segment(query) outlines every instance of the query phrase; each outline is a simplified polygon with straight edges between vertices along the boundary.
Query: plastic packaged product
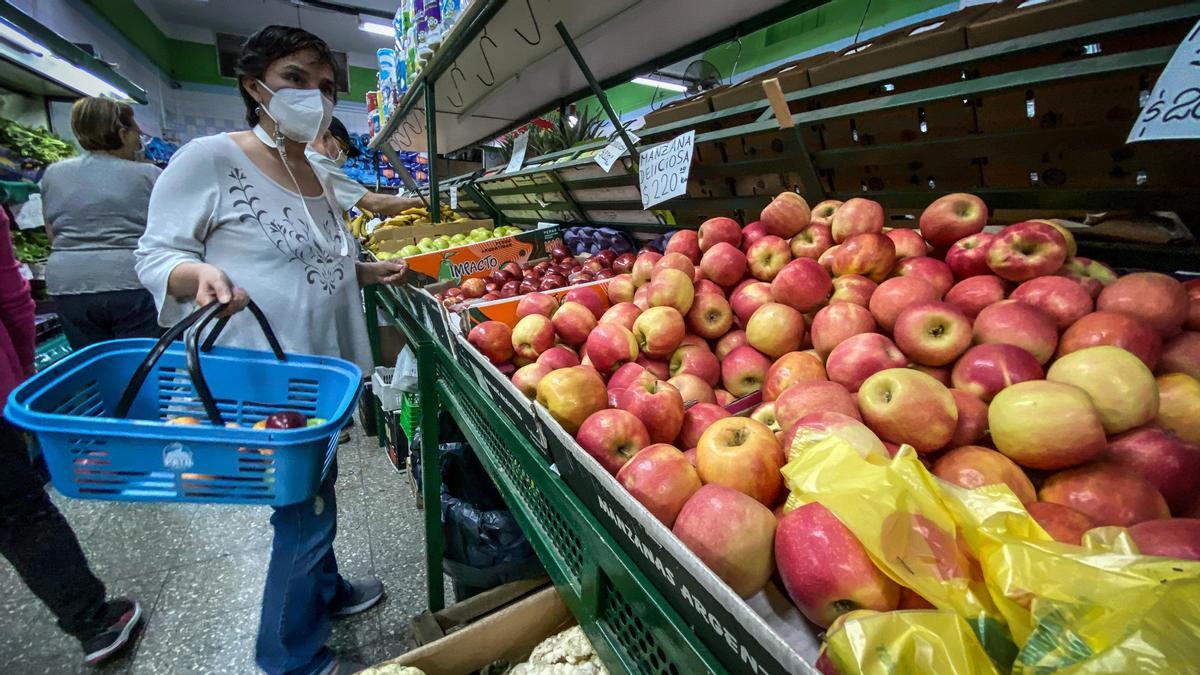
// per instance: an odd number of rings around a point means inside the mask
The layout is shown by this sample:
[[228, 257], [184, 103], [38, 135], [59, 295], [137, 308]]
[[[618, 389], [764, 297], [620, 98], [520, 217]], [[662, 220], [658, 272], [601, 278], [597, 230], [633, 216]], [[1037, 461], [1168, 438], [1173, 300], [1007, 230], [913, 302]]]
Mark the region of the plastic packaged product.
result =
[[430, 0], [425, 3], [426, 21], [426, 33], [425, 44], [432, 51], [441, 43], [443, 34], [442, 15], [442, 4], [441, 0]]
[[391, 48], [381, 48], [376, 51], [379, 68], [379, 85], [382, 99], [380, 103], [384, 108], [383, 118], [389, 117], [391, 109], [390, 103], [397, 97], [396, 61], [397, 57], [395, 50]]
[[380, 95], [380, 91], [377, 90], [373, 91], [368, 91], [365, 96], [365, 101], [368, 115], [369, 117], [370, 113], [379, 109]]
[[459, 0], [440, 0], [442, 28], [441, 31], [443, 41], [451, 32], [463, 8], [464, 3]]

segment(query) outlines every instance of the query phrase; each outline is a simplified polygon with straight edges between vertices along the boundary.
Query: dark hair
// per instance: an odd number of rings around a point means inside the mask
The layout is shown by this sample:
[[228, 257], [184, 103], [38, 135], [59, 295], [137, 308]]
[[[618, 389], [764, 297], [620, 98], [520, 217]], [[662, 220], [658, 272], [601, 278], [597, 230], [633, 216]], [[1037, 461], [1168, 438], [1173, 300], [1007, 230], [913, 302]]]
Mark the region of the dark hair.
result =
[[241, 84], [240, 76], [249, 76], [261, 80], [269, 66], [277, 60], [295, 53], [310, 49], [316, 51], [319, 62], [329, 65], [335, 71], [337, 69], [331, 52], [327, 44], [318, 36], [299, 28], [270, 24], [249, 37], [243, 45], [237, 62], [236, 71], [239, 76], [238, 88], [246, 107], [246, 119], [250, 126], [255, 126], [259, 120], [258, 108], [260, 104], [253, 99]]
[[131, 106], [107, 98], [84, 97], [74, 103], [71, 113], [71, 127], [81, 147], [89, 151], [110, 151], [120, 149], [123, 145], [120, 130], [134, 127], [134, 112]]

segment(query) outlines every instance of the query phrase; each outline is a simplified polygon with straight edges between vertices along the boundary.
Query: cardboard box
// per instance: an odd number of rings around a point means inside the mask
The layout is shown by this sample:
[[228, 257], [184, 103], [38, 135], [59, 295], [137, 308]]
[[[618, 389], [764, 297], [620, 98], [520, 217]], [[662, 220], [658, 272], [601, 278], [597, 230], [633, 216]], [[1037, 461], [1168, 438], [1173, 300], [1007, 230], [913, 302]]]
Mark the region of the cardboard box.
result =
[[466, 220], [426, 225], [418, 225], [386, 228], [376, 231], [368, 240], [378, 242], [380, 251], [395, 252], [408, 245], [414, 245], [423, 238], [435, 238], [441, 236], [450, 236], [461, 233], [465, 234], [479, 227], [494, 229], [495, 225], [493, 219], [483, 219], [479, 220]]
[[547, 248], [557, 244], [563, 244], [561, 227], [531, 229], [520, 234], [413, 256], [405, 258], [410, 270], [410, 286], [425, 286], [436, 282], [486, 276], [507, 262], [525, 263], [530, 260], [547, 256]]
[[785, 94], [811, 87], [808, 69], [826, 62], [833, 58], [834, 52], [826, 52], [785, 64], [747, 79], [713, 96], [712, 107], [718, 111], [756, 101], [765, 101], [765, 94], [762, 88], [762, 81], [773, 78], [778, 79], [782, 90]]
[[1120, 2], [1097, 0], [1002, 0], [991, 7], [968, 26], [966, 32], [967, 46], [976, 47], [1118, 16], [1181, 4], [1188, 0], [1139, 0], [1135, 2]]
[[645, 115], [645, 128], [650, 129], [654, 127], [695, 117], [713, 112], [712, 97], [729, 88], [726, 86], [722, 86], [715, 89], [673, 102]]

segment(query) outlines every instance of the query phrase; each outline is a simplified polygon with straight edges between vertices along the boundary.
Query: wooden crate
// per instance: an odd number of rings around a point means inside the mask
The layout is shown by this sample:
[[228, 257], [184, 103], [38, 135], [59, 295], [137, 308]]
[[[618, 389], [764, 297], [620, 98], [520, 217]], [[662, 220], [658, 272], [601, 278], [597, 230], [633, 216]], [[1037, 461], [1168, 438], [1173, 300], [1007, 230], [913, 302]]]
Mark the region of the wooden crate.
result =
[[1188, 0], [1061, 0], [1050, 2], [1032, 3], [1027, 0], [1001, 0], [972, 22], [965, 31], [969, 47], [976, 47], [1021, 37], [1032, 34], [1051, 31], [1080, 24], [1163, 7], [1182, 4]]

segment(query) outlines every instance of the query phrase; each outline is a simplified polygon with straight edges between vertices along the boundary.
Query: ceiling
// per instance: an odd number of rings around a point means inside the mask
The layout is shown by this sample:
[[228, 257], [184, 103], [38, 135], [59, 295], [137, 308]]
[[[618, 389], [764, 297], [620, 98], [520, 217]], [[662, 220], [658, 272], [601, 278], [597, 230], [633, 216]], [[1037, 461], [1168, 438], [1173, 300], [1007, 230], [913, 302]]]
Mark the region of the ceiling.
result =
[[358, 30], [357, 10], [386, 14], [394, 13], [399, 0], [324, 0], [318, 4], [341, 7], [352, 13], [346, 14], [287, 0], [134, 0], [137, 4], [162, 31], [173, 38], [211, 43], [216, 32], [244, 35], [266, 25], [275, 24], [299, 26], [320, 36], [334, 49], [348, 53], [350, 64], [375, 68], [375, 49], [391, 45], [389, 38]]

